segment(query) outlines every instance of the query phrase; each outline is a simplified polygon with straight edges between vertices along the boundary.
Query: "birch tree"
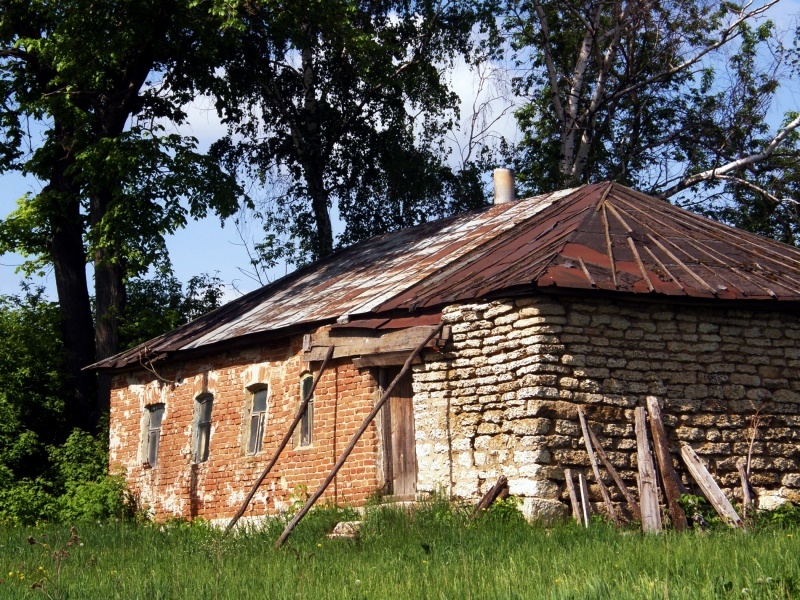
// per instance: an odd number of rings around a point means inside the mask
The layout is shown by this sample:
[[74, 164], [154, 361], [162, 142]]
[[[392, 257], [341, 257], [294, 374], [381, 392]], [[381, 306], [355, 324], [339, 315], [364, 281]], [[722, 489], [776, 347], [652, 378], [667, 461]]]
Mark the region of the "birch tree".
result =
[[[751, 41], [771, 32], [771, 26], [757, 23], [778, 0], [756, 5], [681, 0], [663, 3], [620, 0], [574, 3], [570, 0], [512, 0], [507, 6], [506, 30], [514, 45], [518, 92], [529, 100], [518, 112], [519, 121], [526, 136], [522, 146], [525, 153], [520, 170], [533, 189], [571, 186], [606, 177], [631, 184], [652, 183], [654, 166], [661, 167], [664, 149], [674, 148], [676, 140], [692, 125], [688, 120], [699, 99], [695, 93], [709, 74], [709, 61], [726, 59], [721, 53], [737, 47], [749, 31]], [[655, 185], [666, 197], [711, 178], [711, 174], [693, 173], [676, 181], [665, 183], [674, 173], [664, 174]], [[768, 158], [798, 124], [792, 119], [785, 132], [775, 135], [774, 143], [727, 167], [728, 172]], [[738, 123], [725, 123], [730, 131]]]

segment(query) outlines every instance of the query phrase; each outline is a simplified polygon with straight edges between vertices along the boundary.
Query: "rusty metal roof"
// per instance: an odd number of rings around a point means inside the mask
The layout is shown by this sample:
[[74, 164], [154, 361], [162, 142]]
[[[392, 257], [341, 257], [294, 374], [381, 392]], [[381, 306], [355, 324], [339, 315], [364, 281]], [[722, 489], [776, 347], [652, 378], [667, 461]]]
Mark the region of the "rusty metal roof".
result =
[[278, 332], [294, 326], [359, 318], [372, 319], [409, 311], [431, 310], [448, 303], [481, 298], [511, 289], [558, 288], [609, 291], [648, 295], [729, 300], [800, 301], [800, 249], [731, 228], [617, 184], [600, 183], [491, 207], [369, 239], [299, 270], [140, 347], [97, 363], [94, 368], [120, 368], [138, 361], [141, 356], [203, 348], [257, 333]]

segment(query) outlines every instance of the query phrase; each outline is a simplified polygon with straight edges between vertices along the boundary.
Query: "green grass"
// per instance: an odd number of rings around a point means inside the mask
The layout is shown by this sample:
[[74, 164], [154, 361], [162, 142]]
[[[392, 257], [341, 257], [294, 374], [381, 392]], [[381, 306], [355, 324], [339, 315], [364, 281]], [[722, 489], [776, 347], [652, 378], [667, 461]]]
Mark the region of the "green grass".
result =
[[[109, 524], [82, 525], [76, 530], [80, 539], [68, 548], [59, 577], [51, 552], [70, 537], [69, 527], [0, 527], [0, 598], [34, 598], [55, 597], [75, 599], [271, 599], [451, 598], [455, 599], [532, 598], [800, 598], [800, 527], [778, 523], [743, 532], [724, 530], [648, 536], [598, 523], [587, 530], [567, 523], [549, 528], [527, 524], [506, 511], [495, 511], [468, 525], [465, 513], [435, 502], [411, 514], [394, 509], [372, 508], [360, 540], [329, 540], [323, 535], [336, 521], [354, 517], [331, 509], [315, 510], [299, 526], [286, 547], [276, 552], [272, 546], [283, 526], [278, 521], [265, 530], [245, 532], [222, 540], [220, 532], [204, 526]], [[47, 573], [44, 590], [30, 588], [43, 572]], [[29, 535], [50, 545], [29, 544]]]

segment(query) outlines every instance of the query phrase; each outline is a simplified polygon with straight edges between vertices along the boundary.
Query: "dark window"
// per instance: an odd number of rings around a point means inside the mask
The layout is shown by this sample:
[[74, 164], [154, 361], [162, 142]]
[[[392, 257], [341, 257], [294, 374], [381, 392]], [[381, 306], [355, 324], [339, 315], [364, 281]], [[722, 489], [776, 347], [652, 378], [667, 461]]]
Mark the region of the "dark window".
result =
[[247, 454], [256, 454], [261, 451], [262, 443], [264, 432], [267, 404], [268, 389], [264, 388], [258, 390], [253, 393], [252, 405], [250, 415], [249, 432], [248, 439]]
[[196, 429], [195, 440], [194, 459], [196, 463], [201, 463], [207, 461], [209, 454], [209, 449], [211, 429], [211, 419], [213, 404], [213, 396], [209, 395], [196, 398], [196, 404], [197, 424]]
[[[311, 445], [313, 441], [314, 404], [314, 400], [312, 396], [301, 419], [301, 433], [300, 446], [306, 446]], [[300, 387], [301, 391], [301, 402], [311, 390], [313, 379], [311, 375], [307, 375], [302, 378]]]
[[160, 437], [161, 425], [165, 408], [163, 404], [160, 404], [147, 407], [148, 417], [145, 446], [146, 463], [153, 468], [157, 467], [159, 442]]

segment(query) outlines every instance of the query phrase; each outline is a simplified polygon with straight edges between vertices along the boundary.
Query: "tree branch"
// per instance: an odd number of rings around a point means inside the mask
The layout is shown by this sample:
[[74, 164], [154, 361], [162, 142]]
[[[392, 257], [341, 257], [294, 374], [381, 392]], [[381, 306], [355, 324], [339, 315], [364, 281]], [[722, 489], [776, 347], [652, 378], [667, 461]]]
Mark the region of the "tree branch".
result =
[[800, 116], [797, 116], [778, 133], [767, 145], [762, 152], [737, 159], [720, 166], [686, 177], [660, 194], [664, 198], [668, 198], [700, 182], [721, 179], [728, 173], [763, 161], [769, 158], [790, 133], [800, 126]]

